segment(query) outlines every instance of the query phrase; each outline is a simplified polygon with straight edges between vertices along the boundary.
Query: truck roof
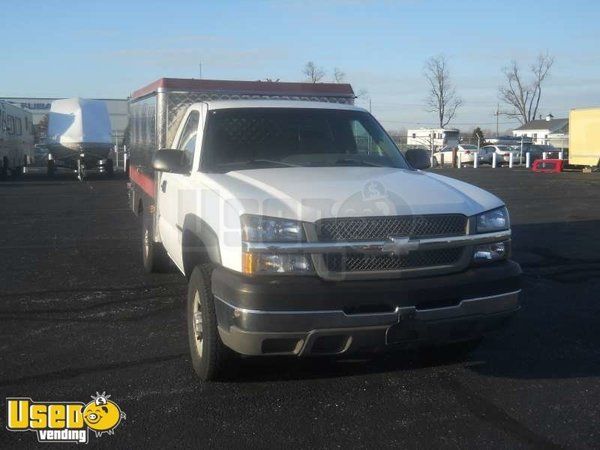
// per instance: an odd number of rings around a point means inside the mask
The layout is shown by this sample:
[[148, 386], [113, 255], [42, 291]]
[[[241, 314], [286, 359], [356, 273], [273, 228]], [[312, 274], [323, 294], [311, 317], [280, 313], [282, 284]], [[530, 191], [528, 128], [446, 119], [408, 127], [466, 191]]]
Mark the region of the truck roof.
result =
[[338, 97], [348, 99], [355, 99], [355, 94], [350, 84], [336, 83], [308, 83], [286, 82], [246, 81], [197, 79], [161, 78], [133, 92], [131, 96], [133, 100], [156, 92], [166, 91], [199, 92], [222, 94], [257, 95], [308, 96], [323, 96]]
[[333, 109], [342, 110], [365, 111], [364, 109], [356, 106], [347, 104], [312, 101], [282, 100], [256, 99], [251, 100], [220, 100], [200, 102], [208, 105], [208, 109], [211, 110], [237, 108], [294, 108], [317, 109]]

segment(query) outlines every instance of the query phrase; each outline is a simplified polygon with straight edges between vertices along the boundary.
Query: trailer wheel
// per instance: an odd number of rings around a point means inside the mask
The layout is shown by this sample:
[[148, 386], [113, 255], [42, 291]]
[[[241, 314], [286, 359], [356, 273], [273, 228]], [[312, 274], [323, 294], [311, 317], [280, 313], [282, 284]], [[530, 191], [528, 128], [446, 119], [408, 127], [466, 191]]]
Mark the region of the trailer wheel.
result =
[[52, 177], [55, 175], [56, 169], [54, 162], [54, 160], [48, 160], [47, 165], [47, 175], [48, 177]]
[[153, 231], [152, 216], [147, 213], [143, 213], [142, 224], [142, 242], [143, 264], [145, 272], [150, 273], [166, 273], [170, 272], [172, 267], [166, 251], [161, 243], [152, 241]]
[[9, 163], [8, 159], [5, 155], [2, 159], [2, 165], [0, 169], [0, 180], [6, 180], [8, 177], [8, 169]]
[[106, 164], [106, 171], [107, 175], [109, 178], [113, 178], [114, 176], [114, 164], [112, 159], [107, 159]]
[[83, 159], [78, 159], [77, 162], [77, 169], [76, 174], [77, 172], [77, 178], [80, 182], [84, 182], [87, 178], [87, 174], [85, 162]]
[[212, 264], [203, 264], [195, 267], [191, 275], [188, 286], [187, 305], [186, 312], [187, 320], [188, 338], [192, 363], [195, 372], [203, 381], [213, 381], [221, 379], [225, 376], [235, 356], [234, 352], [224, 345], [219, 335], [214, 300], [211, 288], [211, 276], [213, 268]]
[[8, 177], [8, 169], [3, 166], [0, 169], [0, 181], [6, 181]]

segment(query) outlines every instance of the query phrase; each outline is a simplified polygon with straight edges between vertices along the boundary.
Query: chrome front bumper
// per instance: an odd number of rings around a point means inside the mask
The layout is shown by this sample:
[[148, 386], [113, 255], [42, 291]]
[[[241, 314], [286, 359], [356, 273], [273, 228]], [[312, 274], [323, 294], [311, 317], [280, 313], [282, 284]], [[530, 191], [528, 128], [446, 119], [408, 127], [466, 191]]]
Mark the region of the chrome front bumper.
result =
[[283, 311], [246, 309], [234, 306], [219, 298], [215, 300], [220, 335], [225, 345], [242, 354], [250, 355], [283, 354], [303, 356], [309, 355], [340, 354], [355, 350], [380, 348], [393, 344], [416, 344], [428, 342], [450, 342], [471, 339], [498, 328], [510, 316], [519, 309], [519, 290], [500, 294], [474, 298], [465, 298], [454, 305], [427, 309], [410, 306], [397, 307], [392, 311], [350, 314], [340, 310], [319, 310]]

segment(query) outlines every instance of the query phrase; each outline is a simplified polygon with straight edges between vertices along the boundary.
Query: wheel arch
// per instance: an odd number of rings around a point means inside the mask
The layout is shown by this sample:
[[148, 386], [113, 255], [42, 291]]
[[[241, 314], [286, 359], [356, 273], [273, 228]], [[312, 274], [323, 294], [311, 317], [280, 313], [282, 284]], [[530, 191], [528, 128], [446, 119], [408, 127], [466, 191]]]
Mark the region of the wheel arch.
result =
[[184, 220], [182, 236], [182, 247], [183, 265], [185, 276], [189, 278], [195, 266], [199, 264], [212, 263], [217, 265], [221, 265], [221, 257], [218, 237], [215, 231], [209, 224], [199, 217], [189, 213]]

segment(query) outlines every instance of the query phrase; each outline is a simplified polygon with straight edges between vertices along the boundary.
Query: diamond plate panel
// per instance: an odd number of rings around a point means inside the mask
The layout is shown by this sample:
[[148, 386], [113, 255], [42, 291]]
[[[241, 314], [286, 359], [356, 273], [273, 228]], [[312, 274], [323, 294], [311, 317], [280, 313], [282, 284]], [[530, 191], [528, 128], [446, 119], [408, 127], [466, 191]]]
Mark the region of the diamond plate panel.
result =
[[450, 249], [421, 251], [413, 252], [405, 256], [383, 255], [341, 254], [333, 254], [325, 255], [325, 262], [327, 267], [330, 272], [359, 272], [382, 271], [395, 271], [414, 268], [420, 268], [452, 265], [457, 263], [464, 252], [464, 248], [454, 248]]
[[459, 214], [446, 214], [444, 215], [426, 215], [404, 216], [347, 218], [331, 219], [324, 219], [317, 222], [317, 232], [320, 241], [352, 241], [385, 240], [392, 236], [397, 237], [405, 236], [416, 237], [455, 236], [466, 234], [467, 217]]

